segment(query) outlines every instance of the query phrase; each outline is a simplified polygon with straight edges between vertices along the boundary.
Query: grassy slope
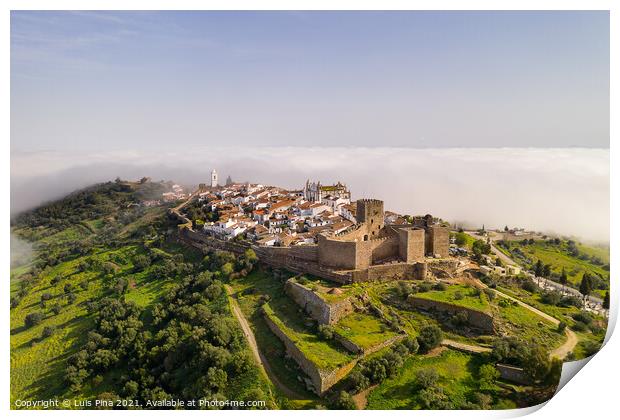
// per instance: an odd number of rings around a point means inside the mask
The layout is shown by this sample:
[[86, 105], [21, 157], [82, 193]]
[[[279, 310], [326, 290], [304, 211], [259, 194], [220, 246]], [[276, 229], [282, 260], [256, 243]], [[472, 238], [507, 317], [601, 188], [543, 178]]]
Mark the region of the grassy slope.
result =
[[[396, 377], [386, 380], [371, 392], [368, 397], [368, 409], [421, 409], [418, 397], [416, 378], [416, 373], [422, 369], [433, 369], [438, 373], [440, 378], [438, 383], [457, 407], [466, 402], [467, 394], [478, 388], [475, 376], [479, 366], [484, 362], [481, 357], [466, 354], [451, 350], [444, 350], [440, 355], [432, 357], [418, 356], [412, 356], [408, 358], [400, 372]], [[495, 408], [511, 408], [515, 405], [508, 401], [502, 400], [495, 404]]]
[[362, 348], [367, 349], [384, 342], [396, 336], [398, 334], [391, 330], [385, 323], [375, 316], [363, 313], [352, 313], [339, 321], [334, 327], [335, 332], [343, 336]]
[[277, 299], [283, 295], [282, 284], [276, 281], [267, 271], [255, 270], [246, 277], [233, 280], [230, 284], [237, 295], [237, 300], [242, 311], [250, 324], [261, 352], [265, 355], [272, 370], [280, 382], [296, 393], [305, 397], [305, 400], [292, 401], [280, 395], [280, 405], [284, 408], [299, 408], [311, 403], [317, 399], [316, 395], [306, 390], [305, 386], [296, 378], [302, 373], [294, 362], [285, 357], [286, 351], [283, 344], [272, 332], [267, 325], [261, 312], [262, 297], [273, 297]]
[[[478, 295], [473, 287], [464, 285], [450, 285], [443, 291], [433, 290], [421, 293], [416, 293], [415, 296], [418, 297], [453, 304], [480, 311], [487, 312], [490, 310], [489, 300], [483, 292]], [[455, 295], [458, 291], [464, 297], [461, 299], [456, 299]]]
[[[531, 245], [523, 245], [518, 242], [512, 241], [509, 244], [509, 253], [512, 258], [524, 265], [528, 267], [539, 259], [545, 264], [550, 264], [553, 272], [561, 273], [562, 269], [566, 270], [569, 282], [574, 286], [578, 286], [584, 272], [590, 272], [598, 274], [601, 278], [606, 279], [610, 272], [601, 266], [596, 265], [589, 261], [580, 259], [569, 254], [564, 243], [560, 245], [553, 245], [543, 241], [537, 241]], [[609, 249], [590, 247], [583, 245], [578, 245], [580, 252], [599, 257], [604, 263], [609, 264]], [[526, 258], [513, 251], [515, 247], [519, 248], [525, 254]], [[499, 248], [504, 251], [506, 248]]]

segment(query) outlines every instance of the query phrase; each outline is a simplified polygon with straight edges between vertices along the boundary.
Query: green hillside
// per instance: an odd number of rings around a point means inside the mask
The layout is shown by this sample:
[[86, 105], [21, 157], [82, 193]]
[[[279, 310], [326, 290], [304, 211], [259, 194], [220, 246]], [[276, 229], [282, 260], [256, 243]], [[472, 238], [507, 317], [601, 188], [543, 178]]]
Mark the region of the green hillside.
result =
[[232, 316], [220, 278], [219, 268], [227, 255], [203, 259], [200, 253], [180, 246], [166, 233], [174, 231], [174, 222], [168, 220], [165, 206], [143, 207], [139, 202], [161, 194], [168, 186], [158, 183], [111, 182], [91, 187], [21, 215], [12, 221], [12, 235], [31, 244], [31, 258], [11, 267], [11, 405], [17, 400], [41, 400], [55, 397], [81, 401], [115, 397], [139, 401], [173, 398], [263, 400], [270, 406], [274, 404], [269, 383], [251, 360], [251, 354], [240, 328]]

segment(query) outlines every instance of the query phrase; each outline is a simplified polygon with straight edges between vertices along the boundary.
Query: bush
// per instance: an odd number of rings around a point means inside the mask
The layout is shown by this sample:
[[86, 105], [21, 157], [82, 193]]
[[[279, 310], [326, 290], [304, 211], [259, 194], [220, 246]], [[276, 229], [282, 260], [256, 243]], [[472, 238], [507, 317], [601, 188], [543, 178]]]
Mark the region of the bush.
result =
[[556, 291], [546, 291], [541, 295], [541, 300], [543, 303], [556, 306], [560, 303], [562, 297], [560, 293]]
[[319, 335], [324, 339], [327, 340], [332, 340], [334, 337], [334, 333], [333, 328], [328, 325], [320, 325], [318, 328]]
[[440, 328], [433, 325], [429, 325], [422, 328], [418, 337], [417, 340], [419, 344], [419, 351], [422, 353], [426, 353], [440, 344], [443, 339], [443, 334]]
[[434, 290], [441, 291], [445, 291], [447, 288], [446, 284], [442, 282], [437, 282], [433, 287]]
[[557, 328], [557, 332], [560, 333], [564, 333], [565, 329], [566, 329], [567, 325], [564, 321], [560, 322]]
[[416, 379], [416, 383], [419, 389], [425, 389], [434, 386], [438, 382], [439, 376], [435, 370], [431, 368], [426, 368], [417, 371], [415, 375]]
[[456, 291], [454, 294], [454, 300], [462, 300], [464, 297], [463, 293], [460, 291]]
[[353, 371], [349, 377], [349, 383], [354, 392], [358, 393], [362, 391], [370, 386], [370, 382], [368, 378], [359, 370]]
[[576, 321], [573, 325], [572, 329], [575, 331], [580, 332], [584, 332], [588, 331], [588, 327], [585, 323], [578, 321]]
[[499, 372], [494, 365], [490, 364], [486, 364], [481, 366], [479, 370], [480, 384], [481, 389], [489, 389], [493, 387], [494, 383], [500, 376]]
[[467, 324], [468, 320], [468, 313], [465, 311], [458, 311], [452, 318], [452, 323], [456, 325], [457, 326], [461, 326]]
[[36, 312], [26, 315], [24, 322], [25, 322], [25, 326], [28, 328], [38, 325], [43, 319], [43, 314], [40, 312]]
[[403, 339], [402, 344], [407, 348], [410, 353], [416, 353], [419, 349], [419, 344], [416, 338], [409, 336], [408, 336]]
[[580, 312], [572, 315], [572, 318], [576, 321], [581, 322], [586, 325], [588, 325], [588, 326], [592, 324], [593, 320], [592, 316], [587, 312], [586, 311], [582, 311]]
[[562, 297], [559, 303], [559, 306], [564, 307], [570, 307], [572, 306], [577, 308], [581, 308], [583, 305], [583, 303], [579, 297], [572, 295], [568, 295], [570, 296], [566, 296]]
[[496, 296], [496, 292], [493, 290], [489, 288], [486, 288], [483, 290], [489, 301], [493, 301], [494, 300]]
[[337, 409], [351, 410], [355, 410], [356, 406], [350, 394], [345, 391], [341, 391], [336, 400], [335, 403]]
[[45, 326], [42, 331], [41, 338], [46, 338], [52, 336], [55, 330], [55, 327], [51, 326]]
[[538, 287], [535, 282], [529, 279], [527, 279], [522, 282], [521, 287], [522, 289], [531, 293], [533, 293], [537, 292], [539, 288]]
[[398, 294], [402, 297], [405, 298], [414, 292], [414, 290], [412, 286], [409, 282], [403, 281], [399, 281], [397, 287]]

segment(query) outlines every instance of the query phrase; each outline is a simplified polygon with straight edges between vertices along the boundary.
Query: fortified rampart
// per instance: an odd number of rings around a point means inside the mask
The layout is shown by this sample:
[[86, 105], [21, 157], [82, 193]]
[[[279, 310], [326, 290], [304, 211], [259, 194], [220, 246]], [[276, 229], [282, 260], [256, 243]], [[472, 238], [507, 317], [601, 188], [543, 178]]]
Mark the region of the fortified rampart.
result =
[[423, 280], [426, 278], [427, 268], [427, 264], [422, 262], [422, 263], [409, 264], [403, 263], [395, 263], [373, 266], [365, 270], [358, 270], [351, 272], [351, 278], [352, 282], [384, 281], [395, 280]]
[[354, 359], [345, 365], [332, 370], [318, 368], [313, 362], [309, 360], [285, 332], [281, 330], [277, 323], [276, 324], [266, 312], [264, 318], [269, 328], [283, 343], [289, 356], [298, 364], [300, 368], [309, 378], [315, 393], [321, 395], [343, 378], [350, 372], [357, 363], [358, 359]]
[[353, 312], [354, 310], [351, 297], [340, 299], [334, 302], [327, 302], [311, 289], [299, 283], [293, 279], [288, 279], [285, 285], [285, 290], [288, 295], [315, 320], [321, 324], [330, 325], [335, 323], [345, 316]]
[[429, 299], [418, 297], [414, 295], [409, 295], [406, 301], [416, 308], [432, 312], [437, 312], [452, 315], [463, 312], [467, 314], [467, 323], [471, 326], [476, 328], [486, 333], [492, 334], [495, 333], [495, 329], [492, 315], [479, 311], [461, 306], [445, 302], [441, 302]]

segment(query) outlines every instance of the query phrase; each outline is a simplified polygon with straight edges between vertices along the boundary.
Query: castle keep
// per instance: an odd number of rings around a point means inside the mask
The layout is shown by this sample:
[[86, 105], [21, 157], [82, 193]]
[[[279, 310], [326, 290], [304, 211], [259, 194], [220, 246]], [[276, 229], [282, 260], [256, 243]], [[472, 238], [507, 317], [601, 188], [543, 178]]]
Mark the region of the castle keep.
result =
[[377, 199], [357, 200], [357, 217], [358, 223], [348, 230], [337, 235], [318, 235], [318, 263], [322, 266], [338, 270], [356, 270], [367, 269], [371, 266], [397, 262], [409, 264], [422, 263], [426, 257], [448, 257], [449, 243], [449, 234], [448, 229], [434, 224], [432, 217], [428, 216], [414, 220], [412, 224], [386, 225], [384, 215], [383, 202]]

